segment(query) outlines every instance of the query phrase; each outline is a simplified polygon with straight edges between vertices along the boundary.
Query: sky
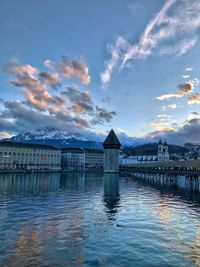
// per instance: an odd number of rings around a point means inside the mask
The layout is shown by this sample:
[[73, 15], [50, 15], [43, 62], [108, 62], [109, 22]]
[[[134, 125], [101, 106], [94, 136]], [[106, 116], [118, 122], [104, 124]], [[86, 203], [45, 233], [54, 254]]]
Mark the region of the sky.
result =
[[154, 140], [161, 137], [173, 143], [199, 142], [200, 133], [200, 59], [200, 0], [103, 0], [99, 1], [79, 0], [0, 0], [0, 139], [44, 127], [56, 127], [65, 129], [69, 132], [90, 133], [101, 135], [113, 128], [116, 132], [125, 136], [141, 139], [146, 138]]

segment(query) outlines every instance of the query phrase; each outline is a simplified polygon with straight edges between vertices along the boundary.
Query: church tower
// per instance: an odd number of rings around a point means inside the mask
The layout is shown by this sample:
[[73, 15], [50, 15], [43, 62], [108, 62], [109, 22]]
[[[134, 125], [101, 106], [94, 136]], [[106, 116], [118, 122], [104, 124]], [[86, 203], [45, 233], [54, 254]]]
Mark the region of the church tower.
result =
[[105, 151], [104, 156], [104, 172], [113, 173], [118, 173], [119, 171], [119, 152], [121, 145], [115, 133], [112, 129], [108, 135], [103, 143], [104, 151]]
[[163, 143], [161, 139], [160, 139], [158, 143], [158, 154], [157, 152], [158, 156], [158, 161], [162, 161], [160, 162], [164, 161], [163, 152]]
[[168, 145], [166, 141], [165, 141], [163, 145], [164, 159], [164, 161], [169, 161], [169, 156]]
[[162, 162], [169, 161], [169, 156], [168, 145], [166, 141], [164, 143], [160, 140], [158, 143], [158, 161]]

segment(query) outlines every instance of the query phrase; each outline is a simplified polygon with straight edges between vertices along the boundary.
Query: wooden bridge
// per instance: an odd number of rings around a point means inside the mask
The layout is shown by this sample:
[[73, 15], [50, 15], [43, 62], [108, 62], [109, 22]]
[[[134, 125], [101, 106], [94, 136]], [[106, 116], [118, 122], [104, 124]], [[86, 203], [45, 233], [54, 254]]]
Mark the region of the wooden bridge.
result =
[[195, 176], [200, 176], [200, 160], [187, 160], [185, 161], [176, 161], [162, 162], [142, 163], [137, 164], [121, 165], [120, 168], [120, 174], [124, 175], [126, 174], [141, 173], [157, 174], [172, 175], [179, 175], [192, 176], [197, 177]]

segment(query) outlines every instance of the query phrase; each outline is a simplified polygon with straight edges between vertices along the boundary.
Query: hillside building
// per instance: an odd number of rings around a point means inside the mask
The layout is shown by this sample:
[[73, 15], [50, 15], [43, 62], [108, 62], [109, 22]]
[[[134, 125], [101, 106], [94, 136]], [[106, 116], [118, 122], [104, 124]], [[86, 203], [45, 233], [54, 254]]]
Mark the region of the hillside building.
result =
[[141, 163], [154, 162], [158, 161], [162, 162], [169, 161], [169, 156], [168, 145], [166, 141], [164, 143], [160, 140], [158, 143], [158, 145], [157, 154], [153, 155], [136, 155], [124, 156], [120, 158], [120, 164], [130, 164]]
[[189, 159], [199, 159], [200, 157], [200, 143], [188, 143], [184, 144], [184, 146], [188, 151], [185, 155], [186, 158]]

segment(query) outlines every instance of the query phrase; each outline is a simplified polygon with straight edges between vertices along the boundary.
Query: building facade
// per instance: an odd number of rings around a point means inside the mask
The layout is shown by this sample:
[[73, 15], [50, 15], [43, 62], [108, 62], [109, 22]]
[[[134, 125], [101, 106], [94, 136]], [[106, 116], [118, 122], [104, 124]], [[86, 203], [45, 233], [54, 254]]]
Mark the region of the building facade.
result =
[[166, 141], [164, 143], [160, 140], [158, 143], [158, 161], [162, 162], [169, 161], [169, 154], [168, 145]]
[[85, 169], [85, 151], [81, 148], [65, 148], [61, 150], [61, 166], [63, 170], [73, 171], [80, 170], [80, 171]]
[[0, 170], [10, 170], [14, 169], [19, 170], [42, 170], [49, 169], [54, 170], [59, 170], [61, 165], [61, 150], [52, 146], [46, 145], [28, 144], [24, 143], [10, 142], [3, 141], [5, 142], [0, 142]]
[[91, 170], [103, 170], [104, 158], [104, 154], [103, 150], [96, 149], [82, 148], [65, 148], [61, 150], [61, 166], [63, 170], [71, 171], [76, 170], [74, 171]]
[[140, 155], [122, 156], [120, 159], [120, 163], [123, 164], [130, 164], [141, 163], [154, 162], [158, 161], [162, 162], [169, 161], [170, 156], [169, 154], [168, 145], [166, 141], [164, 143], [160, 140], [158, 143], [157, 155]]
[[140, 155], [138, 156], [130, 156], [121, 158], [120, 161], [121, 164], [131, 164], [140, 163], [153, 162], [158, 161], [158, 156], [156, 155]]
[[96, 149], [92, 149], [86, 148], [84, 149], [85, 153], [85, 169], [88, 170], [103, 170], [104, 162], [104, 154], [103, 150]]

